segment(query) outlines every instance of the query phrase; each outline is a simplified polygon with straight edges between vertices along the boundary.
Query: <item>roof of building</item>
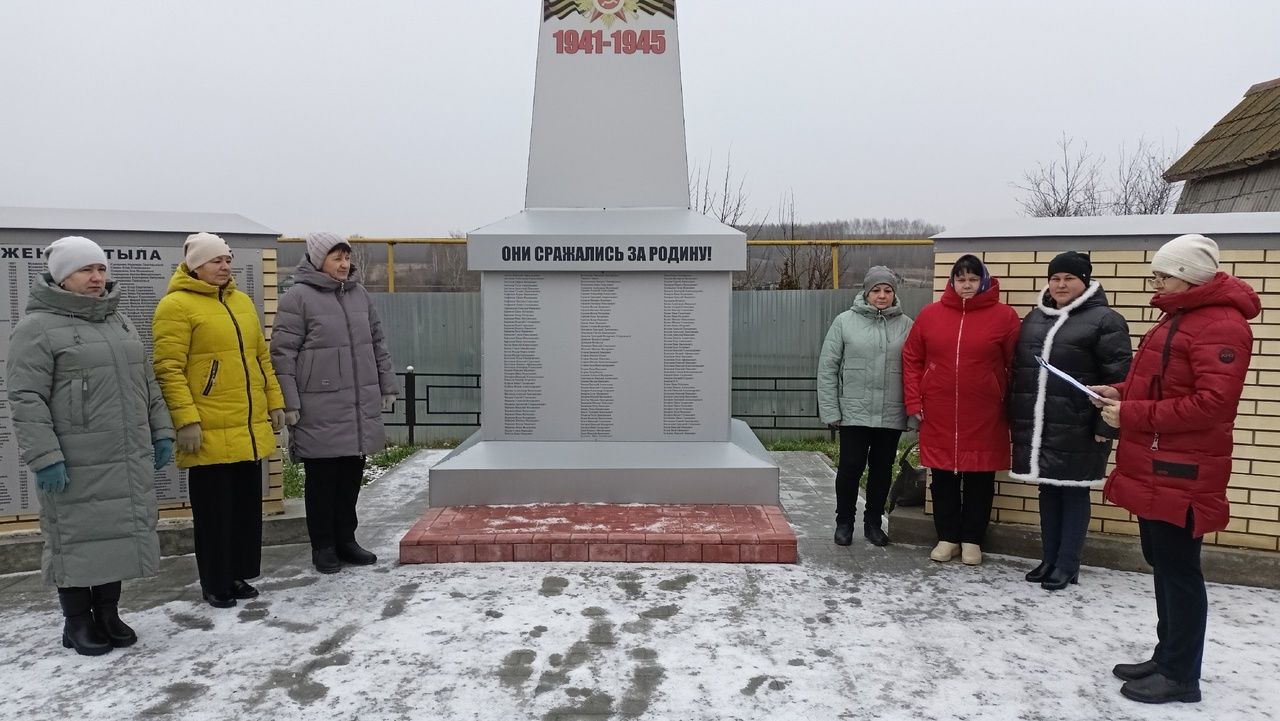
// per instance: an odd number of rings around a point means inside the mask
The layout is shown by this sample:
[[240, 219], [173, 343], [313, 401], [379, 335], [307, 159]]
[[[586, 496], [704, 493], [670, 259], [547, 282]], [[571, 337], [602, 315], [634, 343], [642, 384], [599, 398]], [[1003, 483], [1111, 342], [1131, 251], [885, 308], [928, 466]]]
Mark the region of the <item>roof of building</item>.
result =
[[198, 213], [184, 212], [8, 207], [0, 206], [0, 228], [46, 230], [121, 231], [148, 232], [194, 232], [203, 231], [215, 233], [278, 236], [277, 232], [237, 214], [227, 213]]
[[1213, 237], [1222, 236], [1280, 235], [1280, 212], [1240, 212], [1224, 213], [1062, 217], [1014, 217], [967, 223], [933, 236], [934, 241], [1081, 237], [1133, 238], [1154, 237], [1166, 238], [1189, 233], [1200, 233]]
[[1251, 86], [1238, 104], [1166, 171], [1163, 177], [1170, 182], [1197, 179], [1205, 176], [1244, 168], [1280, 158], [1280, 78]]

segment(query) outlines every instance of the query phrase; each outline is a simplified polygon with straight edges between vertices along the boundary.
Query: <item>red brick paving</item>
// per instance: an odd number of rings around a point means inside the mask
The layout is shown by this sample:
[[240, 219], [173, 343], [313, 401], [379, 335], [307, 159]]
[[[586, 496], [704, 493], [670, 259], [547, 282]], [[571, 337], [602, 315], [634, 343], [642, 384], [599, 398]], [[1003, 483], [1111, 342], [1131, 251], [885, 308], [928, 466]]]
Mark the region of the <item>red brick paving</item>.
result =
[[616, 562], [797, 563], [796, 537], [779, 506], [750, 505], [536, 504], [432, 508], [401, 538], [400, 563], [507, 562]]

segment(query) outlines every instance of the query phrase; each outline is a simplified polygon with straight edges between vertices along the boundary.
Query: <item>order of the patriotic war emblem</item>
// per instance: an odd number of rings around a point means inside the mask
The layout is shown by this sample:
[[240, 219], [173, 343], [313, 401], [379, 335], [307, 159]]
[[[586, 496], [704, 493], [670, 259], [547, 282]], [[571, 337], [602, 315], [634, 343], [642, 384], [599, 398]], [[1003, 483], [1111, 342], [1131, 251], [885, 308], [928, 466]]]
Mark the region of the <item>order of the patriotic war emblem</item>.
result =
[[578, 13], [593, 23], [599, 20], [608, 29], [615, 22], [627, 22], [642, 12], [651, 15], [665, 15], [674, 19], [675, 13], [675, 0], [543, 0], [544, 12], [544, 22], [553, 18], [563, 19], [574, 13]]

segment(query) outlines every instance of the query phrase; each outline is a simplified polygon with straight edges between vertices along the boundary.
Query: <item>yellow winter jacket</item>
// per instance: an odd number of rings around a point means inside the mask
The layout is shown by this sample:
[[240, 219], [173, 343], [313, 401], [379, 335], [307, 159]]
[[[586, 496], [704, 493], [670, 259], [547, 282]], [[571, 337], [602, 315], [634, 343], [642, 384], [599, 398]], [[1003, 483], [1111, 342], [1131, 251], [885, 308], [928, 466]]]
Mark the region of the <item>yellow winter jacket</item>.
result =
[[276, 445], [267, 410], [284, 408], [284, 400], [270, 360], [270, 354], [253, 301], [230, 282], [222, 289], [191, 276], [184, 262], [178, 266], [168, 285], [167, 293], [158, 304], [153, 317], [154, 369], [176, 430], [193, 423], [201, 423], [202, 444], [195, 454], [176, 451], [176, 461], [179, 468], [258, 460], [269, 456]]

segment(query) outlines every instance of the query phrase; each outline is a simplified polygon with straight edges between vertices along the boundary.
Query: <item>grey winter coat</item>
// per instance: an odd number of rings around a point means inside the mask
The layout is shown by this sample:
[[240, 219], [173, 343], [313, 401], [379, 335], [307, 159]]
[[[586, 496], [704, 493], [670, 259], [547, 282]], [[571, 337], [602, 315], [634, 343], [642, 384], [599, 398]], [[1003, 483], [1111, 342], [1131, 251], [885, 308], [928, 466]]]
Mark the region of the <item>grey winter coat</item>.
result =
[[901, 351], [913, 321], [904, 312], [896, 296], [893, 305], [882, 311], [869, 304], [863, 294], [858, 294], [851, 308], [835, 318], [823, 343], [817, 369], [817, 391], [820, 420], [824, 423], [905, 430], [907, 425], [903, 396]]
[[312, 266], [304, 254], [294, 274], [294, 284], [280, 300], [270, 342], [272, 361], [285, 398], [286, 410], [300, 412], [299, 423], [289, 429], [290, 453], [297, 459], [314, 459], [366, 455], [382, 450], [385, 444], [381, 396], [397, 394], [398, 385], [379, 319], [354, 265], [346, 282], [340, 282]]
[[64, 461], [69, 483], [61, 493], [37, 491], [41, 508], [40, 523], [44, 541], [42, 565], [46, 581], [60, 587], [83, 587], [156, 574], [159, 561], [153, 442], [175, 437], [169, 414], [136, 328], [118, 311], [119, 287], [109, 282], [105, 295], [94, 299], [60, 289], [47, 274], [33, 283], [26, 314], [11, 333], [7, 372], [7, 393], [23, 462], [34, 471]]

